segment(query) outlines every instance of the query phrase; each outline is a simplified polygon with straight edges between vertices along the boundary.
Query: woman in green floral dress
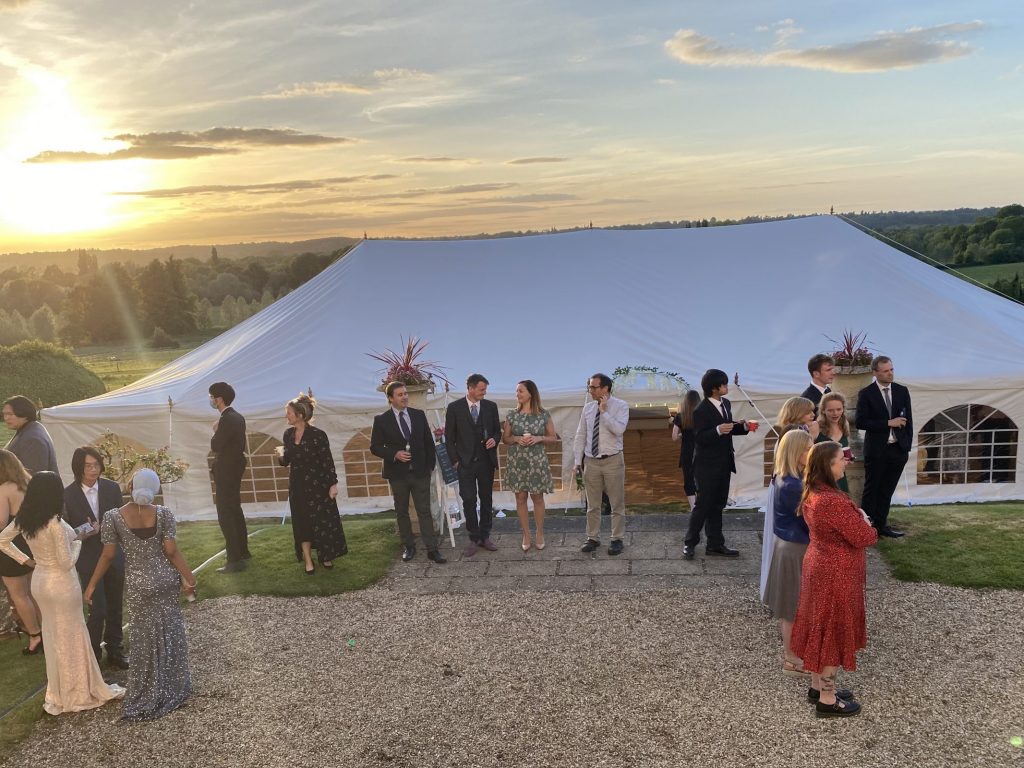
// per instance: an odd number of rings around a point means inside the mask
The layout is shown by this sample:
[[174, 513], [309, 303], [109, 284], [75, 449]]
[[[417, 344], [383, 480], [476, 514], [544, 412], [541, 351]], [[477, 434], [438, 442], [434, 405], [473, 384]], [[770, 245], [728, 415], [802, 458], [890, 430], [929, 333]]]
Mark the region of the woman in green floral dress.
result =
[[531, 537], [527, 502], [528, 496], [533, 502], [536, 533], [533, 540], [537, 549], [542, 550], [545, 546], [543, 526], [545, 510], [544, 494], [553, 492], [553, 481], [544, 444], [558, 440], [550, 414], [542, 408], [539, 392], [534, 382], [529, 379], [517, 383], [516, 394], [518, 408], [509, 412], [503, 427], [503, 443], [508, 446], [505, 479], [505, 487], [515, 492], [517, 512], [523, 534], [522, 547], [524, 552], [531, 548]]

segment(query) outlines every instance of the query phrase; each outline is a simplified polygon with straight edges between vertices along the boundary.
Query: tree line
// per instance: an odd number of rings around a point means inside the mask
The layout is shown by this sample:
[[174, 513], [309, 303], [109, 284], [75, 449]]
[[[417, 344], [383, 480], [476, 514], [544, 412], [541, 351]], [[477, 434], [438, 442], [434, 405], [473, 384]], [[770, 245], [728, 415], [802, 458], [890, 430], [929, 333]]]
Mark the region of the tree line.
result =
[[0, 272], [0, 345], [10, 345], [30, 339], [74, 345], [114, 343], [137, 338], [166, 339], [212, 330], [229, 328], [262, 309], [316, 275], [347, 252], [348, 247], [329, 253], [304, 253], [291, 257], [268, 256], [224, 260], [213, 247], [208, 259], [166, 257], [141, 264], [116, 262], [100, 266], [94, 252], [79, 251], [76, 270], [53, 264], [43, 267], [11, 267]]

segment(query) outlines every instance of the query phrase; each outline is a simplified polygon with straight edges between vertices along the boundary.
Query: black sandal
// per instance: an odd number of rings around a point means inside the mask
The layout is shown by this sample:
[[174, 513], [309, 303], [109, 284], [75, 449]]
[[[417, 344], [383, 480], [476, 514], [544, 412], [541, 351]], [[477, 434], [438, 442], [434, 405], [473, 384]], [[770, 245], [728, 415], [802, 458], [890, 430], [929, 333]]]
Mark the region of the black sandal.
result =
[[[22, 649], [22, 654], [27, 656], [36, 655], [43, 652], [43, 643], [41, 639], [40, 642], [33, 650], [28, 647]], [[41, 637], [43, 633], [25, 633], [29, 636], [31, 644], [31, 638]]]
[[824, 704], [818, 700], [815, 706], [815, 714], [817, 718], [849, 717], [854, 716], [860, 713], [861, 707], [860, 703], [854, 700], [844, 700], [837, 698], [836, 702], [832, 704]]

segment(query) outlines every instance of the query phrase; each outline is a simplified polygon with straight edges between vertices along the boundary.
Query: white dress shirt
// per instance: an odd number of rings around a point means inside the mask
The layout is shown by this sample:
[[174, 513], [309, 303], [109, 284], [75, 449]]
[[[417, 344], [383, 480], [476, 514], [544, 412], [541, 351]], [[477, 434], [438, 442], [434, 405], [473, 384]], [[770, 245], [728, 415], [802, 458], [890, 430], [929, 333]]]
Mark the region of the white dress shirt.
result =
[[[623, 450], [623, 434], [628, 424], [629, 416], [629, 406], [624, 400], [609, 396], [605, 412], [600, 415], [598, 456], [615, 455]], [[584, 456], [592, 459], [592, 437], [595, 418], [598, 411], [598, 402], [591, 398], [584, 407], [573, 444], [575, 466], [581, 465]]]
[[[722, 401], [711, 397], [706, 398], [711, 402], [722, 416], [725, 419], [731, 423], [731, 416], [724, 410]], [[722, 434], [721, 429], [721, 424], [716, 427], [716, 432], [720, 435]]]
[[98, 501], [98, 482], [91, 487], [84, 484], [81, 484], [80, 486], [91, 509], [94, 519], [98, 520], [99, 516]]
[[[892, 401], [892, 385], [881, 385], [876, 378], [875, 382], [879, 389], [884, 403], [885, 401], [885, 390], [888, 390], [890, 404]], [[892, 428], [890, 428], [887, 443], [892, 444], [897, 442]], [[890, 413], [888, 419], [895, 418], [895, 414]]]

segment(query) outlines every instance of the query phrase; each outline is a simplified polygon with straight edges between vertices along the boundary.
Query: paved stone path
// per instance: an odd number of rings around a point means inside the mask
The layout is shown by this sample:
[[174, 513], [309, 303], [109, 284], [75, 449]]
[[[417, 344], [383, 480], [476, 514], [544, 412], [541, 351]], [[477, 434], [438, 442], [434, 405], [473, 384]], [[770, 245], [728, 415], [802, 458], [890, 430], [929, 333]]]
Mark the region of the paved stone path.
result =
[[[579, 551], [585, 540], [585, 516], [553, 514], [545, 522], [546, 549], [522, 552], [518, 519], [512, 516], [495, 520], [491, 538], [500, 548], [495, 552], [480, 550], [470, 559], [462, 555], [468, 540], [464, 529], [457, 530], [455, 550], [446, 537], [441, 550], [449, 562], [443, 565], [432, 564], [418, 546], [416, 558], [410, 563], [395, 561], [381, 585], [396, 592], [429, 593], [497, 592], [519, 590], [576, 592], [697, 587], [719, 584], [759, 584], [763, 513], [747, 512], [725, 513], [723, 524], [727, 544], [741, 552], [740, 558], [707, 557], [701, 544], [693, 561], [682, 560], [682, 540], [689, 518], [689, 514], [627, 516], [625, 551], [617, 557], [608, 556], [608, 520], [603, 520], [602, 547], [591, 555]], [[887, 576], [887, 571], [876, 550], [868, 549], [869, 584]]]

